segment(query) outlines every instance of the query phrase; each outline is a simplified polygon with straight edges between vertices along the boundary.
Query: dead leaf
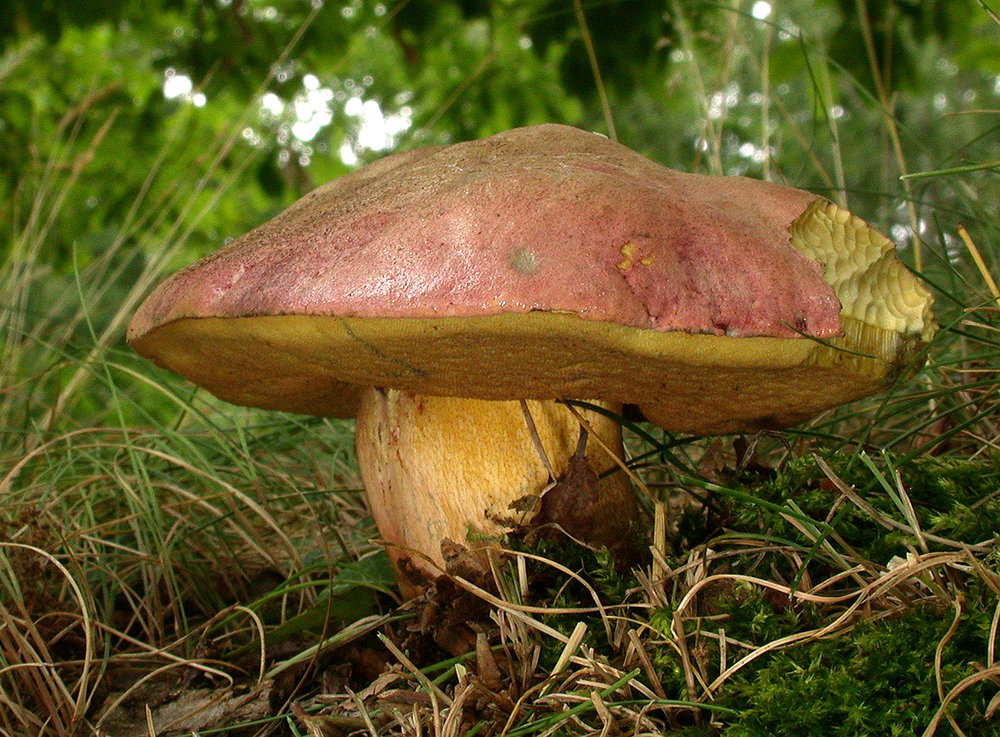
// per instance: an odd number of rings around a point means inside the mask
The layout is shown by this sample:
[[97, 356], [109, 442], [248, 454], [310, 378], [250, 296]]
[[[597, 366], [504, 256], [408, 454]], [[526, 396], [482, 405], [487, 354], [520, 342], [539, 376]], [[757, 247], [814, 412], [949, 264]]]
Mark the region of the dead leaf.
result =
[[[140, 689], [102, 719], [102, 732], [120, 737], [148, 737], [147, 712], [156, 736], [226, 727], [272, 715], [271, 697], [273, 682], [266, 682], [262, 686], [249, 690], [229, 687], [214, 689], [201, 688], [180, 690], [164, 700], [160, 694], [153, 695], [154, 703]], [[110, 693], [106, 702], [113, 705], [121, 693]]]
[[600, 537], [599, 531], [606, 521], [601, 519], [599, 479], [587, 462], [585, 455], [588, 437], [587, 431], [581, 427], [577, 448], [570, 459], [566, 470], [542, 497], [541, 509], [529, 526], [536, 527], [548, 524], [558, 525], [569, 535], [579, 540], [598, 541]]

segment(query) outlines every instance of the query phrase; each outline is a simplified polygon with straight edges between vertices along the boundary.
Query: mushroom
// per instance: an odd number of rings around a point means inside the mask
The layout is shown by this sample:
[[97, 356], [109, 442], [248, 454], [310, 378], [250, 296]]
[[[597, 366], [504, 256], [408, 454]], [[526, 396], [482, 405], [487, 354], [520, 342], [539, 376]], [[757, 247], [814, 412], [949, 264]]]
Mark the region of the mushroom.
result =
[[[886, 387], [911, 370], [935, 329], [929, 292], [896, 258], [892, 243], [850, 212], [809, 192], [746, 178], [704, 176], [673, 171], [601, 136], [556, 124], [511, 130], [483, 140], [400, 152], [318, 188], [273, 219], [162, 282], [140, 307], [127, 332], [136, 351], [235, 404], [324, 416], [357, 417], [357, 457], [371, 510], [407, 594], [419, 590], [444, 564], [444, 541], [473, 544], [536, 518], [543, 510], [538, 497], [583, 456], [602, 481], [577, 485], [588, 490], [584, 513], [566, 521], [586, 541], [605, 545], [628, 537], [637, 511], [625, 473], [611, 473], [624, 458], [620, 427], [607, 417], [635, 404], [646, 419], [670, 431], [716, 434], [785, 427]], [[577, 412], [557, 400], [590, 401], [606, 410]], [[565, 499], [543, 518], [557, 524], [566, 505]]]

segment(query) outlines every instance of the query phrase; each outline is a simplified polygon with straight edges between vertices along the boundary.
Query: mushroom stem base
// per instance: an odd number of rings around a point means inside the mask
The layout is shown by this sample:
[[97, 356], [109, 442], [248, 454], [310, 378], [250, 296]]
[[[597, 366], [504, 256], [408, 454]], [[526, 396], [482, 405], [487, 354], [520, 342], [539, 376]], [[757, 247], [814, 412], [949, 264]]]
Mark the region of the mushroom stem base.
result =
[[[585, 464], [572, 462], [581, 440], [581, 423], [569, 408], [552, 400], [492, 401], [418, 395], [391, 389], [370, 388], [363, 393], [357, 417], [357, 454], [369, 505], [381, 536], [387, 543], [403, 594], [412, 597], [446, 569], [442, 544], [449, 540], [471, 549], [481, 564], [502, 534], [536, 520], [561, 525], [586, 543], [614, 547], [627, 539], [630, 526], [637, 521], [638, 511], [627, 477], [619, 471], [599, 480], [594, 476], [618, 468], [612, 452], [620, 459], [624, 454], [619, 424], [592, 411], [580, 411], [593, 433], [586, 438]], [[620, 406], [594, 402], [619, 413]], [[534, 429], [530, 429], [523, 406], [527, 407]]]

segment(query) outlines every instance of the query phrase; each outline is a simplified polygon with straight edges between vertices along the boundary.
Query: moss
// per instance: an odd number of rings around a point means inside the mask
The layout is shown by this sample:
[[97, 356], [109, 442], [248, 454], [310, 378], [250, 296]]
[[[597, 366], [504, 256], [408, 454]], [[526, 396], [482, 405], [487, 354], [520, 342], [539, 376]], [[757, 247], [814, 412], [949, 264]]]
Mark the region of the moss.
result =
[[764, 643], [819, 626], [819, 619], [814, 606], [796, 602], [783, 595], [760, 589], [739, 581], [735, 586], [710, 598], [705, 605], [714, 613], [725, 615], [719, 624], [725, 628], [728, 637], [744, 642], [755, 643]]
[[[627, 600], [636, 583], [629, 571], [622, 569], [614, 554], [605, 548], [593, 549], [579, 545], [565, 537], [529, 536], [530, 540], [513, 535], [508, 540], [508, 547], [513, 550], [522, 550], [552, 561], [574, 572], [596, 592], [601, 603], [610, 606], [619, 605]], [[594, 600], [590, 590], [576, 579], [543, 562], [526, 559], [531, 603], [553, 608], [589, 608], [594, 606]], [[604, 624], [599, 613], [583, 615], [542, 615], [539, 619], [563, 634], [570, 635], [579, 621], [586, 622], [590, 633], [604, 633]], [[554, 666], [562, 651], [564, 645], [553, 638], [545, 638], [542, 643], [541, 666], [549, 668]], [[588, 640], [595, 639], [604, 639], [602, 634]]]
[[[875, 601], [871, 611], [860, 609], [852, 626], [829, 639], [807, 642], [765, 655], [736, 672], [717, 693], [716, 704], [734, 710], [732, 715], [716, 714], [711, 723], [679, 726], [670, 733], [681, 737], [888, 736], [922, 734], [940, 706], [934, 668], [934, 652], [954, 617], [946, 596], [963, 596], [962, 619], [942, 654], [942, 677], [945, 693], [985, 663], [996, 596], [980, 576], [953, 571], [935, 582], [944, 596], [916, 597], [902, 611], [886, 616], [887, 609]], [[812, 542], [780, 514], [797, 508], [821, 529], [828, 519], [838, 538], [830, 542], [843, 553], [842, 540], [877, 569], [916, 546], [916, 540], [904, 531], [886, 529], [862, 509], [843, 499], [831, 517], [830, 511], [841, 495], [812, 457], [792, 461], [781, 473], [746, 473], [728, 479], [729, 492], [716, 495], [712, 513], [690, 513], [674, 543], [681, 552], [669, 562], [674, 568], [684, 566], [692, 543], [702, 542], [718, 551], [724, 548], [721, 535], [749, 540], [769, 536], [799, 549], [815, 582], [844, 569], [822, 550], [809, 559]], [[956, 541], [979, 542], [1000, 529], [1000, 500], [990, 498], [1000, 487], [1000, 462], [920, 458], [898, 466], [922, 529]], [[724, 629], [727, 637], [757, 646], [830, 623], [844, 608], [802, 602], [775, 591], [739, 581], [718, 580], [700, 591], [696, 610], [709, 630]], [[636, 579], [616, 569], [611, 555], [552, 538], [533, 542], [532, 552], [559, 561], [585, 578], [607, 605], [635, 600]], [[648, 613], [647, 650], [668, 698], [687, 698], [686, 678], [674, 648], [655, 644], [670, 637], [675, 607], [686, 589], [676, 589], [671, 605]], [[551, 567], [528, 562], [532, 603], [555, 607], [591, 606], [592, 598], [587, 588]], [[836, 455], [826, 459], [834, 472], [884, 515], [902, 522], [903, 516], [873, 470], [858, 457]], [[798, 570], [786, 554], [769, 552], [767, 547], [713, 561], [711, 572], [747, 573], [794, 587]], [[967, 735], [1000, 735], [1000, 728], [983, 717], [996, 688], [987, 682], [969, 688], [949, 710]], [[588, 643], [613, 662], [624, 653], [610, 651], [599, 615], [543, 616], [545, 623], [568, 635], [580, 619], [589, 625]], [[686, 619], [685, 627], [697, 641], [695, 655], [709, 674], [719, 673], [717, 640], [697, 637], [698, 620]], [[562, 650], [560, 642], [545, 637], [540, 667], [552, 667]], [[878, 459], [879, 472], [894, 485], [895, 458]], [[978, 556], [996, 574], [999, 556]], [[730, 665], [746, 651], [731, 645], [728, 655]], [[951, 734], [945, 721], [938, 734]], [[930, 541], [930, 550], [945, 548]]]
[[[724, 718], [717, 734], [721, 737], [771, 737], [809, 735], [906, 735], [922, 733], [940, 706], [933, 665], [935, 648], [949, 627], [954, 612], [948, 607], [917, 605], [891, 617], [858, 622], [855, 627], [828, 640], [806, 643], [764, 656], [736, 673], [722, 688], [717, 703], [737, 710], [738, 716]], [[867, 512], [844, 499], [830, 515], [841, 495], [813, 458], [799, 458], [780, 472], [733, 475], [715, 501], [722, 514], [693, 516], [681, 525], [681, 534], [718, 548], [718, 535], [767, 536], [816, 553], [806, 564], [815, 581], [842, 569], [782, 514], [798, 509], [820, 530], [828, 523], [839, 538], [831, 544], [846, 555], [846, 546], [876, 567], [917, 547], [917, 540], [906, 531], [887, 529]], [[1000, 486], [1000, 457], [978, 461], [920, 458], [903, 463], [887, 455], [875, 464], [894, 492], [896, 464], [923, 531], [972, 544], [993, 538], [1000, 526], [1000, 499], [993, 498]], [[722, 626], [730, 638], [759, 645], [823, 625], [831, 613], [749, 584], [727, 583], [706, 588], [699, 597], [699, 613], [714, 615], [713, 627]], [[971, 576], [942, 583], [954, 594], [963, 594], [962, 622], [943, 652], [943, 681], [946, 692], [985, 662], [995, 595], [979, 577]], [[882, 515], [900, 521], [905, 519], [875, 471], [858, 456], [834, 455], [825, 459], [836, 474]], [[964, 692], [950, 712], [968, 735], [1000, 735], [1000, 725], [991, 724], [983, 716], [995, 688], [981, 685]], [[724, 569], [794, 585], [797, 571], [785, 555], [739, 555], [725, 560]], [[681, 675], [671, 652], [656, 653], [653, 660], [664, 682], [676, 686]], [[650, 616], [653, 629], [669, 634], [672, 611], [663, 609]], [[708, 640], [707, 657], [717, 663], [717, 646]], [[929, 550], [955, 550], [928, 540]], [[997, 571], [997, 555], [983, 562]], [[682, 565], [686, 551], [671, 563]]]
[[[993, 539], [1000, 527], [1000, 498], [991, 498], [1000, 488], [1000, 456], [982, 461], [955, 460], [922, 457], [897, 465], [893, 458], [878, 463], [883, 477], [895, 489], [894, 470], [899, 470], [923, 531], [972, 544]], [[762, 482], [758, 474], [737, 476], [730, 480], [733, 489], [761, 500], [786, 507], [790, 501], [821, 526], [842, 496], [811, 456], [794, 460], [778, 475]], [[886, 528], [853, 503], [843, 499], [830, 523], [843, 540], [866, 559], [884, 565], [894, 556], [905, 556], [908, 544], [915, 547], [917, 540], [905, 531]], [[904, 521], [900, 510], [872, 470], [856, 456], [835, 454], [825, 459], [838, 477], [856, 489], [863, 499], [882, 514], [898, 521]], [[729, 517], [723, 522], [728, 529], [768, 534], [812, 547], [812, 543], [776, 511], [756, 503], [730, 499], [726, 506]], [[930, 541], [929, 550], [945, 549]]]
[[[740, 672], [725, 686], [719, 703], [739, 711], [739, 717], [727, 718], [721, 737], [797, 737], [801, 735], [824, 736], [876, 737], [921, 734], [939, 708], [933, 664], [935, 648], [950, 624], [950, 614], [919, 607], [895, 619], [863, 623], [846, 635], [795, 647], [770, 656]], [[976, 636], [974, 623], [964, 623], [958, 636], [944, 648], [943, 679], [946, 691], [974, 671], [971, 662], [985, 656], [985, 639]], [[1000, 725], [988, 722], [983, 715], [994, 689], [973, 686], [952, 709], [952, 715], [968, 735], [1000, 735]]]

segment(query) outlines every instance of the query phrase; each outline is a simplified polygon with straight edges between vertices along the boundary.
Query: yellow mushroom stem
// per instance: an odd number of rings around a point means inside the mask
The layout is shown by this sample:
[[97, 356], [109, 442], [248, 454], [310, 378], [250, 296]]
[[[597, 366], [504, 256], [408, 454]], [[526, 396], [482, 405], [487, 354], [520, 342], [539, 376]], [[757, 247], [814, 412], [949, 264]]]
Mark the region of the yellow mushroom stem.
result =
[[[581, 441], [581, 423], [569, 408], [554, 401], [493, 401], [419, 395], [392, 389], [369, 388], [361, 397], [356, 430], [357, 455], [370, 509], [382, 538], [386, 541], [404, 595], [413, 596], [444, 571], [442, 545], [447, 539], [471, 549], [482, 561], [504, 533], [535, 520], [544, 506], [544, 521], [560, 524], [540, 496], [565, 474]], [[620, 470], [590, 484], [595, 498], [584, 501], [587, 489], [564, 489], [576, 511], [572, 533], [590, 544], [612, 546], [626, 539], [638, 511], [627, 477]], [[586, 464], [598, 476], [619, 466], [609, 452], [624, 458], [620, 425], [594, 411], [580, 411], [593, 433], [585, 447]], [[619, 413], [621, 407], [593, 402]], [[578, 481], [564, 483], [588, 487]], [[524, 409], [530, 414], [532, 431]]]

